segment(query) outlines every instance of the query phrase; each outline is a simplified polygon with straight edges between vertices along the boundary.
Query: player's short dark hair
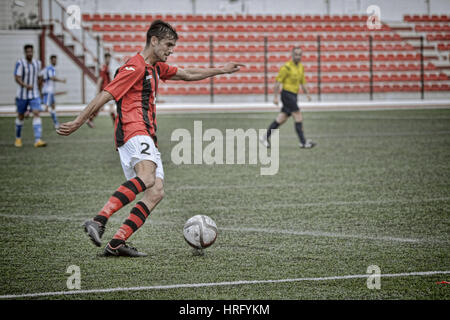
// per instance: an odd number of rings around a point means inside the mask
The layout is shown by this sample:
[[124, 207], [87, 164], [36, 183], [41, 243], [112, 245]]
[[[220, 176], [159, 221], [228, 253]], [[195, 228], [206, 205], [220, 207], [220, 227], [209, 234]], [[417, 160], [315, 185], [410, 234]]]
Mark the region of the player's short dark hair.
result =
[[51, 54], [50, 59], [57, 58], [57, 56], [56, 55], [52, 55]]
[[155, 36], [160, 40], [166, 38], [171, 39], [178, 40], [178, 35], [175, 29], [168, 23], [161, 20], [155, 20], [150, 26], [147, 32], [146, 43], [146, 45], [149, 45], [152, 37]]
[[33, 49], [34, 48], [32, 44], [25, 44], [24, 47], [24, 51], [25, 51], [30, 48]]
[[108, 52], [107, 51], [104, 55], [105, 60], [107, 57], [111, 57], [111, 54]]

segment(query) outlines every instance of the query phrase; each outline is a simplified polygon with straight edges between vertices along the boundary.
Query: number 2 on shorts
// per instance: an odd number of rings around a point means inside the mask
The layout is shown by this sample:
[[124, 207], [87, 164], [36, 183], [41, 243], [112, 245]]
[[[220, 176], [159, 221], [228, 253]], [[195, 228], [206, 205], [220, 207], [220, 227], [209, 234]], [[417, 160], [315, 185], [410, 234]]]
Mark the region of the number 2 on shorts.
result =
[[150, 147], [148, 143], [143, 142], [142, 141], [141, 146], [144, 146], [144, 149], [141, 150], [141, 154], [151, 155], [150, 154], [150, 153], [146, 151], [150, 148]]

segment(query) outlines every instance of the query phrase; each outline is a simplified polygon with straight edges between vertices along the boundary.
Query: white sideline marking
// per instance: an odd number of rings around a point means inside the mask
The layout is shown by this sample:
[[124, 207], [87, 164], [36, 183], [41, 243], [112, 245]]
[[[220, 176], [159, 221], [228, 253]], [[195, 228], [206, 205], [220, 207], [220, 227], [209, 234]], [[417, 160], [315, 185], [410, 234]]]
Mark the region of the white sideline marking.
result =
[[328, 232], [316, 231], [304, 231], [282, 230], [276, 229], [254, 228], [240, 228], [220, 227], [219, 231], [221, 230], [239, 232], [257, 232], [262, 233], [283, 234], [292, 235], [307, 236], [322, 237], [345, 238], [350, 238], [368, 240], [376, 240], [385, 241], [402, 242], [413, 243], [428, 242], [424, 239], [400, 238], [387, 236], [369, 236], [353, 234], [332, 233]]
[[[308, 230], [304, 231], [286, 230], [245, 227], [240, 228], [226, 227], [220, 227], [219, 230], [242, 232], [254, 232], [308, 236], [338, 238], [347, 238], [369, 240], [385, 241], [411, 243], [447, 243], [448, 241], [436, 239], [424, 239], [402, 238], [386, 236], [376, 236], [352, 234], [334, 233], [318, 231], [312, 231]], [[310, 207], [334, 205], [338, 206], [341, 205], [386, 204], [395, 203], [419, 203], [439, 201], [449, 201], [450, 197], [443, 197], [441, 198], [411, 200], [378, 200], [356, 201], [339, 201], [325, 202], [273, 205], [265, 206], [259, 209], [291, 208]], [[92, 213], [75, 213], [70, 217], [55, 215], [36, 215], [32, 214], [28, 215], [10, 214], [0, 213], [0, 217], [11, 218], [42, 220], [76, 221], [82, 223], [83, 219], [87, 219]], [[245, 209], [245, 207], [228, 207], [218, 206], [208, 208], [211, 210], [220, 211], [236, 209]], [[170, 213], [186, 211], [187, 207], [182, 209], [160, 209], [157, 213]], [[157, 222], [151, 220], [150, 224], [167, 225], [173, 225], [173, 223]], [[122, 218], [116, 217], [111, 217], [110, 220], [115, 221], [121, 221]]]
[[[362, 274], [358, 275], [349, 275], [339, 276], [319, 277], [297, 278], [270, 280], [245, 280], [224, 282], [180, 284], [166, 285], [144, 286], [121, 288], [123, 287], [99, 289], [78, 290], [51, 292], [46, 292], [23, 294], [15, 294], [1, 295], [0, 299], [8, 299], [34, 297], [84, 294], [97, 293], [108, 293], [117, 292], [136, 291], [157, 290], [161, 290], [185, 288], [213, 287], [218, 286], [248, 285], [255, 284], [262, 284], [283, 283], [307, 281], [328, 281], [352, 279], [368, 278], [369, 274]], [[421, 276], [427, 276], [445, 274], [450, 274], [450, 271], [427, 271], [425, 272], [417, 272], [388, 274], [381, 274], [380, 277], [398, 277]]]

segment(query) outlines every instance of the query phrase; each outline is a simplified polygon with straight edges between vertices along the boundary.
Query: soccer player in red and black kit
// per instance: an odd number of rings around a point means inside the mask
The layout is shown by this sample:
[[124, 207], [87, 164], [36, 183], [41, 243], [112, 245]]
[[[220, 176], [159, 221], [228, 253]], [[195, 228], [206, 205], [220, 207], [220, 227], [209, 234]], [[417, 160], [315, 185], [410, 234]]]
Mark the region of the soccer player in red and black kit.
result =
[[84, 222], [84, 228], [90, 238], [96, 246], [101, 246], [101, 238], [104, 232], [106, 223], [111, 215], [127, 204], [135, 200], [137, 194], [143, 192], [143, 197], [132, 209], [129, 216], [105, 248], [104, 252], [105, 256], [126, 256], [137, 257], [147, 255], [126, 244], [127, 239], [143, 224], [157, 204], [161, 201], [164, 195], [163, 183], [164, 175], [160, 153], [157, 148], [156, 130], [157, 126], [155, 102], [159, 80], [176, 80], [195, 81], [222, 74], [236, 73], [243, 65], [231, 62], [220, 68], [190, 68], [182, 69], [164, 63], [173, 52], [178, 36], [174, 28], [169, 23], [159, 20], [153, 22], [147, 32], [146, 46], [143, 51], [137, 54], [120, 67], [116, 76], [85, 108], [74, 121], [63, 123], [57, 131], [60, 135], [68, 136], [79, 128], [96, 112], [106, 103], [112, 99], [116, 101], [118, 115], [115, 122], [115, 140], [124, 173], [128, 180], [117, 189], [104, 206], [93, 219]]

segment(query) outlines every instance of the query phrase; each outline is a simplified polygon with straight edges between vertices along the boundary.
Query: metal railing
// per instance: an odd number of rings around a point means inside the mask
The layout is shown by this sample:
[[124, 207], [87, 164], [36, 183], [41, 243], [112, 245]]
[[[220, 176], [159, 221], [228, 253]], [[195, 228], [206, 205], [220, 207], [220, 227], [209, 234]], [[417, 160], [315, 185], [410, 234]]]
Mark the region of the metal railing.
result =
[[[392, 83], [394, 80], [380, 80], [381, 75], [388, 73], [393, 75], [403, 73], [395, 68], [394, 64], [400, 62], [414, 63], [417, 69], [413, 71], [405, 71], [403, 72], [416, 74], [420, 71], [420, 79], [415, 79], [418, 81], [407, 80], [408, 86], [414, 83], [414, 87], [408, 92], [415, 92], [419, 93], [422, 100], [425, 96], [425, 82], [424, 53], [423, 36], [417, 38], [420, 42], [419, 52], [418, 51], [403, 40], [389, 41], [389, 45], [400, 44], [409, 48], [406, 52], [414, 55], [413, 60], [384, 60], [376, 59], [380, 53], [385, 55], [386, 51], [380, 51], [380, 47], [375, 47], [375, 44], [379, 44], [385, 41], [379, 39], [375, 40], [373, 35], [370, 34], [366, 36], [366, 40], [355, 42], [359, 45], [363, 45], [367, 47], [366, 51], [358, 51], [358, 54], [365, 55], [365, 58], [357, 61], [340, 61], [330, 62], [328, 54], [335, 54], [336, 52], [324, 53], [323, 49], [330, 40], [325, 40], [323, 35], [316, 36], [316, 56], [313, 60], [309, 60], [302, 62], [306, 70], [312, 67], [317, 70], [317, 76], [315, 80], [308, 83], [320, 102], [323, 94], [328, 93], [325, 89], [327, 85], [327, 81], [324, 77], [324, 73], [331, 74], [324, 69], [331, 64], [337, 66], [341, 64], [356, 64], [360, 66], [359, 71], [351, 72], [345, 71], [335, 72], [338, 74], [356, 74], [359, 76], [365, 75], [364, 80], [354, 82], [365, 87], [360, 93], [367, 93], [369, 99], [373, 101], [375, 93], [386, 92], [380, 87], [380, 83]], [[268, 49], [270, 43], [267, 36], [261, 38], [261, 42], [258, 46], [263, 48], [261, 52], [257, 52], [259, 58], [263, 52], [264, 58], [259, 64], [263, 63], [263, 67], [264, 89], [264, 98], [267, 103], [268, 97], [272, 83], [269, 82], [271, 78], [270, 73], [273, 75], [274, 71], [274, 63], [270, 61], [269, 54], [274, 55]], [[209, 35], [209, 63], [212, 68], [217, 61], [216, 57], [220, 55], [213, 49], [216, 43], [215, 36]], [[215, 93], [218, 91], [213, 78], [210, 81], [210, 101], [213, 102]], [[381, 70], [379, 65], [390, 63], [390, 69]], [[238, 56], [241, 52], [237, 51], [226, 53]], [[392, 51], [399, 54], [397, 49]], [[245, 68], [241, 71], [245, 74]], [[307, 54], [312, 54], [310, 50]], [[419, 53], [419, 58], [417, 58], [417, 53]], [[290, 54], [289, 51], [284, 54]], [[312, 73], [306, 72], [307, 75]], [[277, 62], [277, 66], [281, 65]], [[355, 53], [351, 52], [346, 54]]]
[[74, 45], [75, 55], [82, 56], [86, 66], [95, 66], [95, 74], [98, 75], [100, 68], [100, 59], [107, 50], [104, 46], [102, 41], [98, 35], [93, 34], [90, 30], [82, 21], [80, 8], [77, 6], [71, 6], [66, 8], [59, 0], [39, 0], [39, 19], [41, 26], [52, 26], [54, 35], [63, 35], [68, 44]]

